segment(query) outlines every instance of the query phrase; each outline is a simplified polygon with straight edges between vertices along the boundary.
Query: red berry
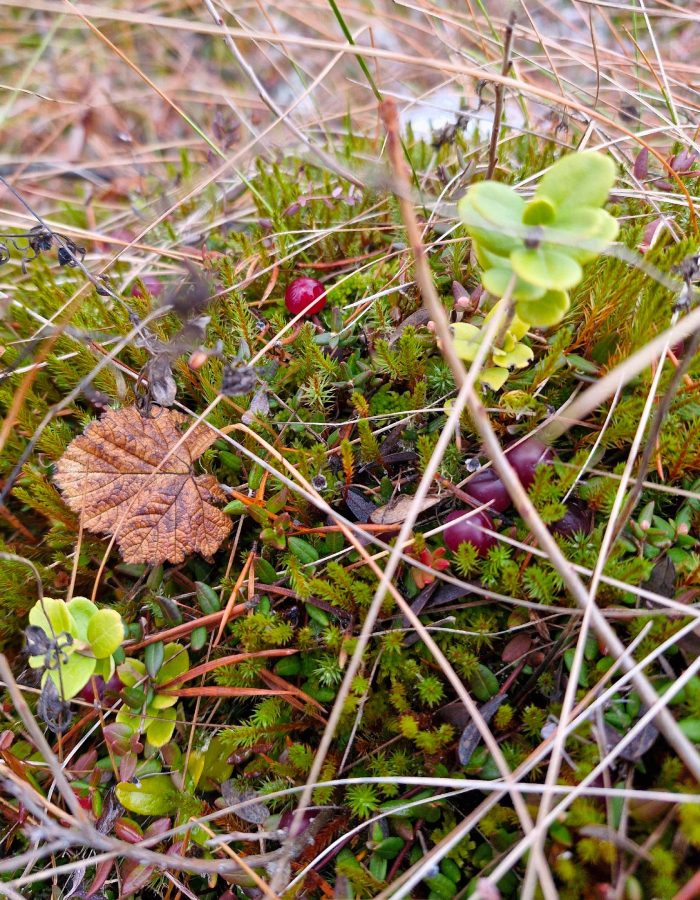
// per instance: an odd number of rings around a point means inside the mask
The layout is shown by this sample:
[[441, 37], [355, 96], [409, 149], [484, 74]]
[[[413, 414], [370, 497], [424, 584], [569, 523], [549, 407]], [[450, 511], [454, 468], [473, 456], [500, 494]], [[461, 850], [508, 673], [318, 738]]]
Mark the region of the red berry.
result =
[[[450, 550], [456, 551], [461, 544], [467, 542], [471, 543], [480, 555], [484, 556], [490, 548], [496, 544], [497, 539], [482, 529], [493, 529], [493, 521], [484, 511], [474, 512], [462, 521], [445, 529], [443, 535], [445, 543]], [[465, 515], [469, 510], [455, 510], [446, 517], [446, 522], [451, 522]]]
[[554, 452], [539, 440], [530, 438], [506, 452], [508, 460], [525, 488], [529, 488], [534, 480], [536, 467], [541, 464], [550, 464], [554, 458]]
[[291, 281], [286, 288], [285, 297], [285, 304], [289, 312], [294, 315], [301, 313], [308, 316], [317, 314], [326, 306], [325, 286], [317, 280], [309, 277], [300, 277]]
[[481, 504], [492, 501], [488, 511], [502, 512], [510, 506], [511, 500], [507, 490], [498, 475], [490, 468], [476, 473], [466, 484], [464, 488], [468, 494]]

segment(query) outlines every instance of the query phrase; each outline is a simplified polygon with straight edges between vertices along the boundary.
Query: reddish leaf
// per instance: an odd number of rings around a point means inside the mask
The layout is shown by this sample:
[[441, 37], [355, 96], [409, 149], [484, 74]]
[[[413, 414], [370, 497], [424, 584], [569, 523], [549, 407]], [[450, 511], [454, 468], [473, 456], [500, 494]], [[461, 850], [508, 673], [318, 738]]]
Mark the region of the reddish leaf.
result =
[[506, 645], [502, 652], [501, 657], [503, 662], [510, 663], [520, 659], [530, 650], [532, 643], [532, 638], [528, 635], [524, 633], [520, 633], [511, 639]]
[[97, 864], [95, 875], [88, 889], [86, 896], [89, 897], [98, 892], [106, 881], [114, 865], [115, 859], [107, 859]]
[[633, 170], [634, 175], [638, 180], [642, 181], [646, 179], [648, 174], [648, 162], [649, 152], [647, 148], [643, 147], [638, 154], [635, 160]]
[[146, 866], [139, 864], [132, 860], [128, 860], [122, 866], [122, 886], [120, 898], [126, 898], [136, 893], [146, 886], [151, 879], [155, 871], [155, 866]]

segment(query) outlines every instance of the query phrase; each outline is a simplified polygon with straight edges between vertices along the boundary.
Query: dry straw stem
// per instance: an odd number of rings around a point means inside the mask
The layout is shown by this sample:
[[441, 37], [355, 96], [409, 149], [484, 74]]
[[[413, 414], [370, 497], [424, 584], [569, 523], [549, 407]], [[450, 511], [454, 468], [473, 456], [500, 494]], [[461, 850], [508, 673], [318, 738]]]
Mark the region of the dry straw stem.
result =
[[[507, 782], [511, 776], [499, 747], [466, 689], [431, 636], [391, 581], [394, 572], [401, 558], [401, 534], [384, 573], [377, 565], [348, 525], [278, 451], [244, 425], [234, 424], [223, 430], [242, 430], [259, 443], [287, 470], [317, 506], [329, 515], [337, 522], [346, 538], [356, 549], [378, 578], [379, 584], [365, 620], [319, 745], [290, 830], [293, 835], [296, 824], [311, 801], [313, 791], [317, 783], [326, 757], [332, 745], [336, 729], [353, 680], [361, 665], [364, 651], [371, 637], [374, 625], [387, 591], [392, 595], [402, 613], [413, 627], [434, 657], [472, 717]], [[285, 875], [285, 862], [289, 860], [295, 842], [289, 838], [284, 846], [278, 873], [271, 885], [273, 890], [282, 891]], [[532, 826], [532, 821], [520, 794], [514, 791], [512, 795], [514, 805], [523, 822]], [[556, 897], [556, 892], [546, 865], [543, 860], [541, 877], [545, 885], [549, 885], [548, 896]], [[413, 503], [413, 518], [409, 515], [405, 524], [407, 533], [411, 528], [420, 506]], [[432, 481], [432, 474], [427, 471], [419, 488], [426, 492]], [[457, 424], [460, 408], [457, 402], [452, 414], [452, 428]], [[443, 443], [446, 447], [451, 433], [448, 422]], [[440, 457], [436, 448], [434, 465], [438, 466]], [[498, 326], [498, 320], [494, 317], [494, 331]], [[474, 379], [479, 371], [476, 367], [473, 373]]]
[[[361, 46], [288, 34], [280, 35], [273, 32], [224, 27], [172, 17], [151, 15], [84, 4], [74, 12], [63, 4], [56, 4], [46, 0], [27, 0], [25, 8], [53, 13], [127, 22], [134, 24], [236, 38], [249, 41], [305, 47], [391, 61], [412, 66], [416, 64], [416, 56], [371, 46]], [[444, 58], [420, 56], [421, 67], [456, 76], [469, 77], [478, 81], [487, 81], [510, 89], [516, 93], [539, 98], [560, 107], [576, 111], [590, 120], [622, 134], [647, 149], [663, 168], [669, 178], [675, 181], [687, 204], [693, 231], [698, 232], [697, 216], [692, 198], [682, 179], [673, 169], [663, 154], [626, 127], [582, 103], [537, 85], [462, 63], [454, 63]], [[0, 0], [0, 6], [14, 6], [13, 0]]]
[[[657, 366], [633, 440], [622, 476], [618, 486], [603, 537], [591, 580], [588, 587], [588, 601], [580, 627], [559, 720], [560, 726], [556, 732], [545, 783], [549, 787], [557, 783], [564, 754], [565, 735], [562, 726], [569, 721], [574, 704], [593, 612], [596, 608], [595, 599], [601, 576], [616, 535], [616, 525], [624, 502], [625, 494], [653, 406], [661, 377], [668, 347], [668, 342], [662, 352], [661, 363]], [[538, 813], [534, 839], [534, 847], [541, 847], [546, 837], [544, 826], [554, 798], [550, 792], [543, 796]], [[522, 890], [523, 897], [529, 898], [533, 895], [535, 887], [535, 871], [529, 860]]]
[[[503, 452], [485, 409], [476, 393], [470, 390], [467, 400], [468, 409], [494, 467], [506, 486], [516, 508], [557, 570], [577, 605], [585, 611], [589, 605], [588, 592], [537, 513], [522, 485]], [[401, 208], [415, 262], [415, 276], [420, 288], [424, 304], [433, 320], [442, 351], [459, 386], [464, 384], [466, 372], [453, 347], [448, 319], [434, 285], [412, 206], [407, 202], [402, 202]], [[700, 782], [700, 756], [693, 745], [680, 730], [675, 720], [665, 707], [658, 711], [655, 723], [698, 782]], [[625, 646], [594, 604], [590, 604], [592, 627], [610, 655], [623, 657]], [[658, 699], [656, 692], [646, 677], [640, 672], [634, 676], [634, 685], [646, 706], [652, 706]], [[401, 191], [408, 191], [408, 179], [401, 159], [394, 158], [393, 163]], [[661, 352], [669, 336], [667, 332], [649, 345]], [[569, 419], [580, 419], [586, 408], [580, 412], [576, 402], [568, 410]], [[614, 378], [611, 394], [621, 378], [619, 374]], [[626, 659], [624, 665], [631, 667], [632, 663]], [[695, 310], [698, 320], [700, 320], [700, 310]]]
[[[394, 586], [392, 580], [402, 556], [401, 549], [413, 527], [443, 454], [452, 438], [468, 394], [472, 390], [482, 364], [501, 323], [500, 317], [494, 316], [480, 349], [464, 381], [444, 429], [423, 475], [383, 573], [373, 561], [371, 565], [379, 581], [375, 594], [368, 610], [352, 657], [337, 696], [296, 813], [296, 821], [300, 820], [303, 810], [310, 800], [313, 787], [319, 776], [353, 679], [357, 673], [387, 591], [391, 593], [403, 614], [414, 628], [440, 666], [473, 720], [505, 781], [513, 787], [512, 776], [501, 750], [473, 700], [429, 633]], [[394, 103], [388, 102], [380, 106], [388, 133], [388, 149], [393, 166], [397, 157], [403, 167], [403, 156], [399, 140]], [[539, 854], [539, 858], [536, 862], [541, 883], [547, 897], [556, 898], [557, 892], [543, 854]], [[516, 788], [511, 793], [514, 807], [526, 832], [532, 827], [532, 820], [521, 795]], [[407, 202], [403, 188], [398, 195], [400, 204]], [[279, 890], [281, 886], [281, 877], [272, 882], [272, 887]], [[363, 547], [363, 556], [369, 563], [370, 557]]]

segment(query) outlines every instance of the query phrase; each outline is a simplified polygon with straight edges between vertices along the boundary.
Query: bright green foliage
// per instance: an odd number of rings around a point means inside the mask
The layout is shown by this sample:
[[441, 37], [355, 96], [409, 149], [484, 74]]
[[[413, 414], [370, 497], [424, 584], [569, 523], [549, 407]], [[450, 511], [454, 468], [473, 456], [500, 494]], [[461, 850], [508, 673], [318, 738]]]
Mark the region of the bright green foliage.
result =
[[[569, 290], [580, 282], [583, 274], [581, 265], [593, 259], [615, 240], [619, 229], [616, 220], [602, 209], [615, 178], [614, 166], [608, 157], [591, 150], [562, 157], [543, 177], [529, 203], [511, 187], [495, 181], [480, 182], [472, 186], [459, 204], [460, 215], [472, 240], [476, 256], [483, 269], [482, 285], [494, 297], [510, 296], [515, 302], [515, 315], [499, 345], [492, 350], [492, 366], [481, 371], [480, 380], [496, 391], [503, 386], [509, 371], [527, 366], [533, 357], [532, 351], [521, 339], [530, 327], [550, 327], [559, 323], [569, 308]], [[455, 326], [455, 346], [459, 356], [467, 361], [473, 361], [482, 338], [481, 329], [475, 325], [461, 323]]]
[[[135, 734], [144, 733], [153, 747], [161, 747], [171, 739], [175, 727], [176, 713], [174, 707], [177, 702], [177, 696], [158, 692], [158, 688], [186, 673], [189, 669], [189, 658], [186, 649], [177, 643], [168, 643], [163, 648], [163, 661], [154, 679], [148, 676], [145, 664], [139, 659], [131, 658], [118, 667], [118, 674], [124, 686], [135, 691], [133, 708], [124, 705], [117, 715], [116, 720], [119, 724], [127, 725]], [[147, 691], [149, 686], [153, 692], [151, 698]], [[140, 705], [137, 700], [142, 697]]]
[[44, 668], [43, 681], [50, 677], [63, 699], [69, 699], [79, 693], [94, 674], [109, 681], [114, 671], [113, 655], [124, 641], [124, 627], [119, 613], [112, 609], [100, 609], [85, 597], [76, 597], [68, 603], [62, 600], [45, 597], [34, 605], [29, 613], [29, 624], [42, 631], [50, 643], [50, 649], [45, 653], [29, 657], [29, 665], [36, 669]]

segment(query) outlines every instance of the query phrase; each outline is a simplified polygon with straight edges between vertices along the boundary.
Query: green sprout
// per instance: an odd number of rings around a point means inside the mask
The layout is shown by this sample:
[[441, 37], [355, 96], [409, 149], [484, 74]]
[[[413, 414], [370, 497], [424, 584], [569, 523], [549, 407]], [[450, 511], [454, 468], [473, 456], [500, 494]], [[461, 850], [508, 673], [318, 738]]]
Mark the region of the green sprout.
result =
[[77, 597], [69, 602], [46, 597], [36, 603], [29, 612], [30, 630], [27, 635], [30, 668], [44, 668], [42, 687], [49, 678], [54, 684], [61, 698], [67, 700], [77, 695], [87, 684], [92, 676], [101, 676], [107, 683], [116, 669], [113, 655], [119, 648], [124, 638], [124, 627], [119, 613], [112, 609], [100, 609], [87, 598]]
[[[502, 298], [509, 294], [515, 305], [515, 315], [508, 325], [501, 345], [492, 352], [493, 367], [484, 369], [480, 380], [496, 390], [502, 386], [511, 370], [525, 367], [532, 358], [532, 351], [520, 340], [530, 327], [551, 327], [562, 320], [570, 305], [569, 290], [580, 282], [583, 276], [582, 264], [592, 260], [616, 239], [619, 228], [617, 221], [602, 208], [615, 179], [615, 168], [610, 159], [592, 150], [563, 157], [543, 176], [531, 200], [527, 201], [510, 186], [488, 180], [473, 185], [459, 204], [460, 215], [472, 240], [476, 258], [482, 268], [482, 285], [491, 295]], [[480, 327], [460, 322], [455, 328], [456, 349], [461, 358], [472, 362], [481, 341]]]
[[118, 674], [124, 686], [124, 692], [128, 706], [124, 706], [116, 716], [117, 723], [129, 726], [134, 733], [144, 732], [151, 746], [162, 747], [171, 739], [175, 726], [176, 715], [174, 707], [177, 701], [177, 695], [159, 692], [159, 688], [179, 677], [189, 670], [189, 657], [185, 648], [176, 643], [168, 643], [162, 647], [162, 659], [154, 676], [149, 675], [145, 663], [137, 659], [130, 658], [118, 668]]

